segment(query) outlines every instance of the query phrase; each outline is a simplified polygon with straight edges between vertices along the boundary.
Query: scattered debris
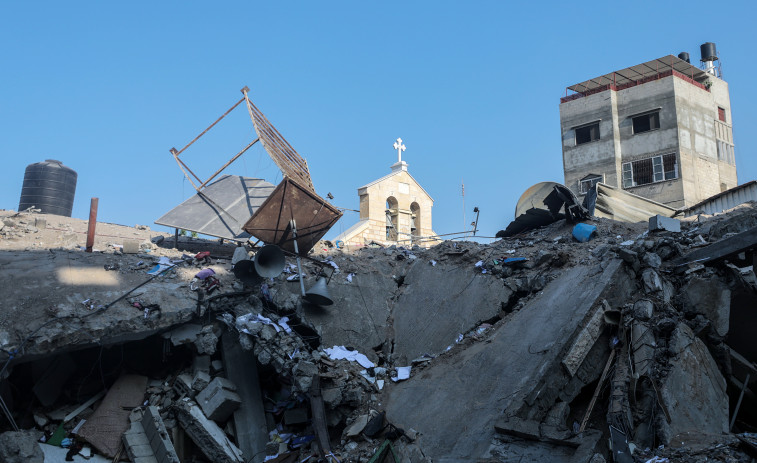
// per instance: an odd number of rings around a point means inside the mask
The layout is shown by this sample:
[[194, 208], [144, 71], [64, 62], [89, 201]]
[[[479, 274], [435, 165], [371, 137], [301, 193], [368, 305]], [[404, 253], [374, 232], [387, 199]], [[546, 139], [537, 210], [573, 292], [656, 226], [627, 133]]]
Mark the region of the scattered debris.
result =
[[[283, 274], [243, 286], [235, 279], [231, 267], [233, 254], [249, 259], [245, 248], [231, 244], [225, 248], [198, 240], [192, 253], [171, 249], [171, 237], [153, 241], [154, 231], [134, 236], [140, 248], [137, 255], [122, 253], [117, 246], [98, 244], [104, 251], [86, 255], [75, 246], [38, 253], [50, 262], [59, 258], [93, 270], [94, 279], [116, 276], [124, 282], [98, 286], [43, 281], [32, 298], [19, 260], [0, 257], [9, 270], [8, 315], [0, 323], [0, 397], [6, 410], [0, 428], [15, 437], [0, 441], [1, 460], [42, 461], [54, 452], [80, 461], [167, 455], [166, 461], [405, 461], [418, 462], [478, 459], [484, 461], [747, 461], [756, 425], [757, 354], [750, 330], [757, 283], [750, 256], [757, 242], [750, 238], [757, 210], [747, 204], [736, 214], [681, 219], [679, 231], [598, 218], [589, 223], [591, 239], [579, 245], [572, 239], [575, 225], [558, 220], [487, 245], [468, 242], [444, 242], [432, 248], [370, 247], [357, 251], [318, 245], [302, 261], [301, 272], [288, 257]], [[329, 280], [333, 307], [315, 307], [301, 300], [298, 281], [286, 281], [295, 273], [311, 286], [325, 268], [345, 276]], [[16, 239], [54, 232], [61, 225], [48, 216], [46, 229], [25, 232], [23, 213], [2, 228]], [[145, 272], [161, 264], [170, 265], [146, 280]], [[214, 289], [200, 283], [212, 277], [220, 284]], [[15, 435], [14, 425], [32, 437]]]

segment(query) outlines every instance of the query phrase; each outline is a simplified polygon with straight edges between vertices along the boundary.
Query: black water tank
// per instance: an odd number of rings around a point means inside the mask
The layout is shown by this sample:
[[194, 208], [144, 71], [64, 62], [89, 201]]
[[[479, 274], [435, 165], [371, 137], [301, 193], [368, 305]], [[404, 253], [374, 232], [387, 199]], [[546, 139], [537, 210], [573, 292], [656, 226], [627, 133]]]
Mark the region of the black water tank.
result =
[[42, 213], [52, 214], [70, 217], [72, 212], [77, 180], [77, 173], [56, 160], [45, 160], [45, 161], [28, 165], [25, 172], [20, 201], [18, 210], [22, 211], [33, 206], [37, 209], [41, 209]]
[[714, 43], [710, 42], [706, 42], [700, 46], [701, 58], [702, 61], [713, 61], [718, 59], [716, 51], [716, 47]]
[[688, 52], [682, 52], [678, 54], [678, 58], [689, 63], [690, 63], [690, 56]]

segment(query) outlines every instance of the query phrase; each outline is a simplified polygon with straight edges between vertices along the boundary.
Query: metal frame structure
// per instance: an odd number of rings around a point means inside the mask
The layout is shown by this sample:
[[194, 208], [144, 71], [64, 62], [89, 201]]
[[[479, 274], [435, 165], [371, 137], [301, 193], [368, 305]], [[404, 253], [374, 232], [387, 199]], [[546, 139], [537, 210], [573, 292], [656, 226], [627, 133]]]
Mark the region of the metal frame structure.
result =
[[[308, 252], [315, 244], [342, 215], [340, 211], [316, 194], [306, 160], [293, 148], [255, 105], [250, 100], [248, 86], [240, 90], [244, 96], [210, 125], [181, 149], [171, 148], [170, 151], [178, 165], [199, 196], [220, 214], [230, 215], [226, 210], [211, 199], [203, 190], [229, 166], [257, 142], [261, 142], [266, 151], [282, 172], [284, 178], [271, 194], [252, 215], [243, 228], [257, 238], [263, 241], [277, 244], [289, 252], [294, 251], [289, 229], [285, 224], [296, 218], [305, 226], [301, 227], [300, 240], [302, 245], [298, 254]], [[203, 180], [180, 158], [181, 154], [242, 103], [246, 106], [257, 137], [243, 148], [207, 179]], [[282, 219], [283, 211], [288, 211], [289, 217]], [[257, 232], [251, 233], [248, 228]], [[325, 212], [319, 216], [320, 210]], [[275, 210], [279, 212], [277, 217]]]
[[[561, 98], [561, 103], [574, 100], [610, 89], [617, 91], [673, 75], [704, 90], [710, 91], [703, 83], [712, 75], [671, 54], [654, 60], [607, 74], [567, 87], [565, 97]], [[569, 95], [568, 91], [576, 92]]]

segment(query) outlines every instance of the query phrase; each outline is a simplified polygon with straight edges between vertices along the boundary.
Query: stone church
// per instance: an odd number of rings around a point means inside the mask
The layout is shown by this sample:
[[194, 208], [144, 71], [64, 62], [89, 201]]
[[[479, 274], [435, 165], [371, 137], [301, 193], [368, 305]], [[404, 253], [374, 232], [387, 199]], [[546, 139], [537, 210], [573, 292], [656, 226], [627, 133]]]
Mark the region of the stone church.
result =
[[411, 246], [416, 244], [423, 247], [428, 247], [438, 243], [438, 239], [432, 228], [432, 214], [433, 200], [418, 182], [408, 173], [408, 164], [402, 160], [402, 152], [406, 149], [400, 138], [393, 144], [398, 153], [398, 161], [391, 166], [391, 173], [359, 188], [358, 193], [360, 200], [360, 221], [335, 238], [335, 242], [341, 241], [343, 245], [352, 248], [371, 244]]

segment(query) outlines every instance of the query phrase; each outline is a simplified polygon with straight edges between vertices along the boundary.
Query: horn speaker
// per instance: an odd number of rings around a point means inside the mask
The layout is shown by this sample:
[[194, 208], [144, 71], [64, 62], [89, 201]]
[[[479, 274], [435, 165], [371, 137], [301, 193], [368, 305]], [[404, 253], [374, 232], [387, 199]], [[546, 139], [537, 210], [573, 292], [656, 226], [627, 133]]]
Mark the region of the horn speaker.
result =
[[256, 273], [264, 278], [272, 278], [277, 276], [282, 273], [286, 265], [285, 255], [281, 249], [275, 245], [266, 245], [255, 254], [253, 261]]
[[333, 300], [331, 299], [327, 289], [326, 280], [324, 277], [320, 277], [312, 287], [305, 294], [304, 299], [313, 304], [321, 306], [333, 305]]
[[262, 280], [261, 276], [256, 272], [255, 264], [250, 260], [240, 260], [234, 265], [233, 272], [237, 279], [248, 285], [254, 285], [258, 283]]

